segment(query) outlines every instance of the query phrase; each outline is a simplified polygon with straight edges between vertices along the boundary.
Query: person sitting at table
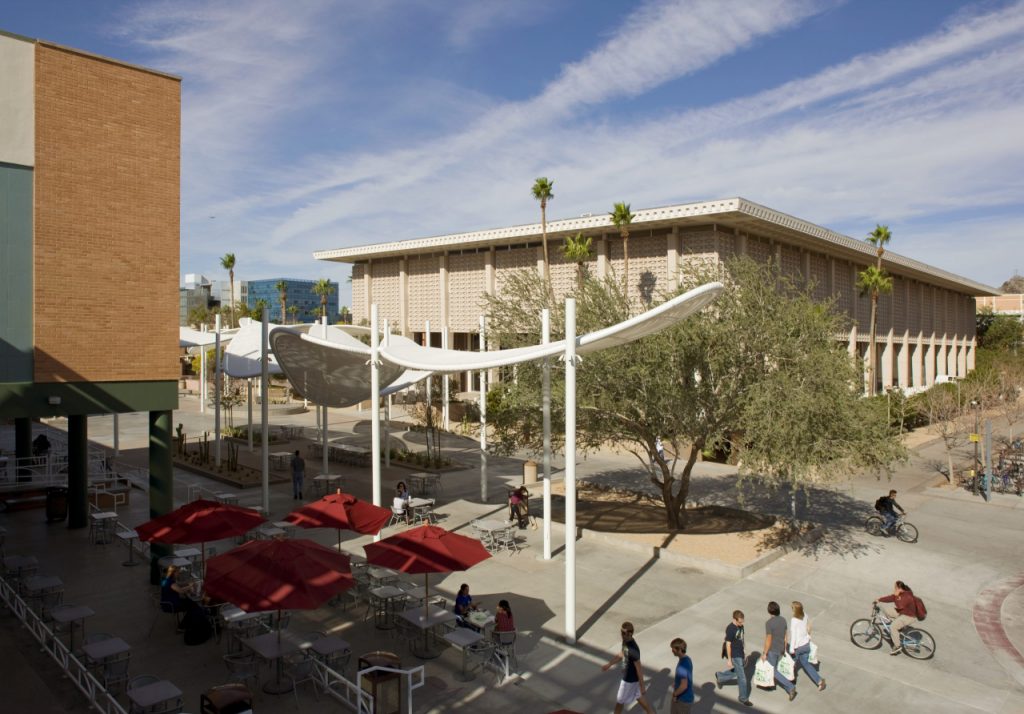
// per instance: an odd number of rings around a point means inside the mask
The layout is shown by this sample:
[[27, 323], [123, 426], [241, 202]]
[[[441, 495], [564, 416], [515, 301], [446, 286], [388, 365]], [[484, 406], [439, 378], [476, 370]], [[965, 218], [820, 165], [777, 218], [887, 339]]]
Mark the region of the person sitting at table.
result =
[[407, 524], [411, 524], [412, 520], [411, 510], [409, 507], [410, 494], [404, 481], [399, 481], [396, 487], [396, 495], [393, 501], [393, 506], [396, 513], [400, 510], [404, 512], [404, 516]]
[[494, 633], [507, 632], [515, 631], [515, 625], [513, 616], [509, 601], [505, 599], [501, 599], [498, 604], [495, 617], [495, 626]]
[[458, 626], [478, 630], [478, 628], [471, 624], [467, 619], [470, 613], [478, 609], [478, 605], [474, 603], [469, 592], [469, 584], [463, 583], [460, 588], [455, 600], [453, 611], [456, 617], [456, 622]]
[[529, 521], [529, 499], [530, 495], [525, 486], [520, 486], [509, 495], [509, 520], [517, 522], [520, 529], [525, 529]]

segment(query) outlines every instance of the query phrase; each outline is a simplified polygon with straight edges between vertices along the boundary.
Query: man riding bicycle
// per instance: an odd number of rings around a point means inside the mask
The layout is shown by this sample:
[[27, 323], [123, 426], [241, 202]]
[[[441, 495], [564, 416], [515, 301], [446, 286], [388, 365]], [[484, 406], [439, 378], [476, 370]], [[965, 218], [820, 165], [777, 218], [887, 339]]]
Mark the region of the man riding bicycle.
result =
[[897, 580], [894, 585], [893, 594], [877, 598], [873, 603], [879, 606], [883, 614], [892, 620], [891, 629], [892, 648], [890, 654], [895, 655], [900, 653], [902, 638], [900, 631], [906, 626], [919, 620], [922, 614], [918, 611], [917, 600], [911, 590], [903, 581]]
[[898, 517], [896, 510], [898, 509], [901, 514], [905, 516], [906, 512], [895, 500], [896, 490], [890, 490], [887, 496], [883, 496], [878, 499], [875, 504], [875, 509], [880, 512], [884, 519], [883, 526], [883, 532], [888, 535], [892, 527], [896, 524]]

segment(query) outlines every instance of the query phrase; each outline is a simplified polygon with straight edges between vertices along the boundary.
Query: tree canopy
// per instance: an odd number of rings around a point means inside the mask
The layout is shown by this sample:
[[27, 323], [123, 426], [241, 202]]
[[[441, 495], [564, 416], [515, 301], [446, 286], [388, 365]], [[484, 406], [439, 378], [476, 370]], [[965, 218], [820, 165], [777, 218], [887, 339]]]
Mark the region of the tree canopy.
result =
[[[885, 470], [904, 453], [883, 412], [859, 396], [858, 370], [834, 336], [842, 330], [841, 317], [771, 267], [741, 257], [717, 266], [684, 267], [682, 291], [718, 278], [729, 287], [710, 308], [676, 326], [634, 343], [585, 356], [577, 373], [577, 446], [583, 453], [613, 443], [636, 456], [662, 494], [669, 529], [686, 528], [685, 506], [693, 467], [704, 448], [729, 447], [746, 474], [759, 474], [771, 486], [830, 482], [856, 469]], [[495, 430], [496, 450], [541, 453], [540, 365], [522, 365], [488, 395], [488, 417]], [[550, 303], [544, 281], [532, 271], [522, 271], [507, 280], [502, 294], [487, 297], [491, 333], [504, 348], [539, 340], [541, 308], [551, 309], [552, 339], [559, 339], [564, 329], [564, 305]], [[621, 282], [586, 278], [577, 290], [579, 334], [602, 328], [628, 317], [632, 312]], [[563, 447], [564, 395], [562, 370], [552, 370], [552, 443], [559, 449]], [[659, 454], [654, 445], [659, 436], [675, 456]]]

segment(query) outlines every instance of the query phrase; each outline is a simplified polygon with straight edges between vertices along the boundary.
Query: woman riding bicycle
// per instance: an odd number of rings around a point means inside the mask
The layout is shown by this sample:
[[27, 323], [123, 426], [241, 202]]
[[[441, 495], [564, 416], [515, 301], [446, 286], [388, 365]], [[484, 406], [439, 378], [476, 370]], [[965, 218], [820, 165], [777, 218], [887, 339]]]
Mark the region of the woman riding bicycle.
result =
[[902, 638], [900, 631], [908, 625], [917, 622], [920, 616], [917, 610], [916, 600], [911, 589], [903, 581], [897, 580], [894, 585], [893, 594], [876, 598], [875, 602], [884, 614], [892, 620], [891, 629], [892, 649], [890, 654], [895, 655], [900, 653]]

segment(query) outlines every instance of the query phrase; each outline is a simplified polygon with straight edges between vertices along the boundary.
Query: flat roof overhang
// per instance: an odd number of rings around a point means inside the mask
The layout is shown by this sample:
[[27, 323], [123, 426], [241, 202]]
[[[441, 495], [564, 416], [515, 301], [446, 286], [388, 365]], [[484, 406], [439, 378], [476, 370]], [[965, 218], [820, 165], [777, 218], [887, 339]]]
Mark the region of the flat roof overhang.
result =
[[[712, 224], [718, 228], [775, 239], [790, 245], [823, 252], [863, 264], [874, 263], [876, 250], [867, 243], [742, 198], [735, 198], [636, 210], [630, 232], [676, 227], [685, 228]], [[541, 225], [537, 223], [471, 232], [374, 244], [314, 252], [313, 257], [319, 260], [356, 263], [379, 259], [478, 250], [482, 248], [512, 248], [541, 238]], [[975, 296], [1002, 295], [998, 289], [886, 250], [882, 262], [889, 272]], [[558, 240], [580, 232], [591, 235], [616, 231], [607, 212], [548, 222], [548, 238]]]

